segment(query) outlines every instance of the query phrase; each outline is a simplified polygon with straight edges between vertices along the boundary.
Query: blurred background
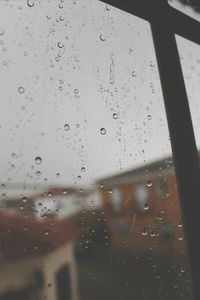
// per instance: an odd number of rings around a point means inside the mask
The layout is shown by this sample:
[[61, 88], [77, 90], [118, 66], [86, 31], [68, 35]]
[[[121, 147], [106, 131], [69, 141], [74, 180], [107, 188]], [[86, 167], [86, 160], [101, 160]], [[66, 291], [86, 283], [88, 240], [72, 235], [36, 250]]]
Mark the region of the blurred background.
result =
[[[0, 105], [0, 136], [1, 140], [0, 161], [0, 300], [7, 300], [78, 300], [106, 299], [127, 300], [131, 299], [146, 300], [192, 299], [191, 283], [173, 160], [161, 87], [150, 26], [146, 21], [96, 0], [1, 0], [0, 5], [0, 82], [1, 88]], [[191, 107], [191, 111], [196, 132], [200, 127], [198, 113], [199, 66], [200, 58], [198, 46], [177, 37], [179, 51]], [[168, 1], [171, 5], [199, 19], [197, 7], [186, 5], [180, 1]]]

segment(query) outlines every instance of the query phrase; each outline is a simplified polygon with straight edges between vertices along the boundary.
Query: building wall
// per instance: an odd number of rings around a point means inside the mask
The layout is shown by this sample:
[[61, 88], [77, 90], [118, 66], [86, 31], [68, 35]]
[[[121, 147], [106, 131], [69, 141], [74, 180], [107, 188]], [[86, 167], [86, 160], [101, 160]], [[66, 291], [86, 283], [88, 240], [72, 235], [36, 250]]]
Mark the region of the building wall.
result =
[[[44, 256], [40, 256], [21, 259], [18, 259], [14, 261], [5, 262], [0, 265], [0, 297], [7, 292], [12, 292], [24, 289], [28, 287], [32, 287], [34, 295], [34, 300], [39, 299], [57, 300], [56, 272], [63, 266], [66, 264], [69, 266], [70, 273], [71, 295], [70, 300], [78, 300], [78, 293], [77, 278], [76, 265], [75, 260], [73, 254], [73, 243], [69, 243]], [[41, 285], [41, 287], [36, 284], [35, 272], [39, 270], [42, 272], [43, 279]]]
[[[160, 252], [166, 251], [181, 252], [185, 252], [185, 243], [182, 237], [181, 216], [180, 205], [177, 192], [175, 175], [172, 173], [166, 173], [161, 176], [152, 174], [148, 184], [148, 181], [144, 179], [139, 181], [118, 183], [118, 185], [101, 188], [102, 198], [102, 205], [107, 217], [108, 223], [112, 233], [112, 243], [115, 245], [124, 245], [136, 250], [154, 250]], [[148, 204], [146, 208], [143, 212], [139, 211], [137, 204], [136, 193], [136, 189], [140, 184], [145, 184], [148, 194]], [[114, 213], [112, 209], [112, 197], [113, 193], [111, 193], [115, 188], [119, 189], [121, 193], [121, 213]], [[161, 197], [158, 193], [158, 183], [161, 179], [166, 181], [168, 186], [168, 192]]]

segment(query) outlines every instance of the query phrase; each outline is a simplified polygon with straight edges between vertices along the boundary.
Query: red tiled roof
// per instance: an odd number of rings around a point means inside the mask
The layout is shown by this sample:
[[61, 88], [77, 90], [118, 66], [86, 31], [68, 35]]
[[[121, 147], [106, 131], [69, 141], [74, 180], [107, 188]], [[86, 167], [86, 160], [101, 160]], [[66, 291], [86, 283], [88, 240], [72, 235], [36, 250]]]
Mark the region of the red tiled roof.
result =
[[66, 220], [58, 221], [60, 220], [53, 220], [39, 221], [32, 217], [26, 217], [21, 214], [17, 214], [13, 213], [4, 212], [0, 214], [0, 240], [4, 259], [7, 259], [20, 256], [42, 254], [51, 250], [68, 242], [76, 237], [80, 231], [78, 227], [70, 223]]

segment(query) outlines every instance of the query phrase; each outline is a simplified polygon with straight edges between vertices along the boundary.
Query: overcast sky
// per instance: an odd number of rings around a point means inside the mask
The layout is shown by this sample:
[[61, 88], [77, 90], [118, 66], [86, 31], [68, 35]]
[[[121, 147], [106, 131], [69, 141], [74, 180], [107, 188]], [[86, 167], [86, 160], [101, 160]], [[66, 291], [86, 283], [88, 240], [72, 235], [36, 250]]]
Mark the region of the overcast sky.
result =
[[[0, 83], [1, 87], [0, 132], [1, 141], [0, 156], [0, 182], [31, 183], [89, 186], [99, 178], [128, 170], [147, 162], [171, 155], [171, 150], [162, 94], [149, 23], [95, 0], [35, 1], [29, 0], [29, 7], [26, 0], [16, 1], [0, 1]], [[42, 161], [38, 164], [35, 157], [41, 157]], [[184, 51], [183, 56], [188, 54]], [[195, 56], [198, 51], [194, 50]]]

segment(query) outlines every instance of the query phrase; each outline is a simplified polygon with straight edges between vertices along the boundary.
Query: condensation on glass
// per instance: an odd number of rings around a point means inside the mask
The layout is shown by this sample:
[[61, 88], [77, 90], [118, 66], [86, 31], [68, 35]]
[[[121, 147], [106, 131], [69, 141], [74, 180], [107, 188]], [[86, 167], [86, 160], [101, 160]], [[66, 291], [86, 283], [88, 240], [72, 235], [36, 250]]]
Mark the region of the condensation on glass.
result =
[[161, 88], [150, 27], [147, 22], [101, 2], [84, 0], [44, 0], [11, 1], [0, 1], [0, 77], [1, 89], [0, 132], [1, 141], [0, 160], [0, 296], [1, 300], [32, 299], [63, 300], [123, 299], [152, 300], [191, 299], [191, 290], [183, 231], [172, 156]]

